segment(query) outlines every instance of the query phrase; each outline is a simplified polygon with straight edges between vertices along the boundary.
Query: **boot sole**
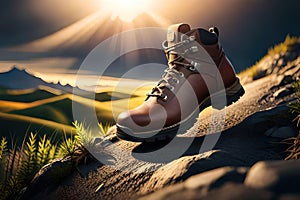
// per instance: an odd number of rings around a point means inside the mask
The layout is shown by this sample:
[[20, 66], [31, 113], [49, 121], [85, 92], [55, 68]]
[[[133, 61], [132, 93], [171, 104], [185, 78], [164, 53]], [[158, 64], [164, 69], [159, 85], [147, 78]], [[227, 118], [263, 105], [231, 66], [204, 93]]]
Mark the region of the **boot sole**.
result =
[[[211, 98], [214, 101], [213, 108], [220, 110], [238, 101], [245, 93], [244, 89], [240, 83], [238, 77], [234, 84], [229, 87], [225, 89], [227, 102], [224, 106], [224, 91], [218, 92], [212, 95], [211, 94], [212, 98], [208, 97], [204, 100], [202, 102], [199, 106], [199, 112], [197, 112], [197, 109], [188, 117], [184, 120], [178, 123], [168, 127], [163, 128], [162, 130], [156, 131], [146, 132], [135, 134], [130, 128], [122, 126], [118, 124], [116, 125], [117, 129], [117, 133], [116, 134], [120, 139], [128, 141], [137, 142], [151, 142], [169, 140], [173, 139], [177, 135], [177, 131], [180, 130], [180, 132], [185, 133], [188, 129], [192, 127], [197, 120], [197, 116], [207, 107], [211, 106]], [[143, 135], [143, 138], [139, 137], [135, 137], [132, 135]], [[150, 135], [149, 138], [145, 136]]]

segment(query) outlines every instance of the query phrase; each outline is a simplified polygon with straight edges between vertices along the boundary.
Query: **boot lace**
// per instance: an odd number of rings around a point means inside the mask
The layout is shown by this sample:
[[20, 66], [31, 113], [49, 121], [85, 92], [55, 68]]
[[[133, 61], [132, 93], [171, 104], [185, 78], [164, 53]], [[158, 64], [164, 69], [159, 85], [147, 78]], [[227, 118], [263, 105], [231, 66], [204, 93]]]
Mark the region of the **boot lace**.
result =
[[[193, 72], [195, 72], [200, 65], [199, 63], [192, 61], [189, 64], [184, 62], [184, 56], [188, 53], [194, 53], [198, 51], [198, 47], [197, 46], [193, 46], [188, 48], [183, 48], [188, 44], [189, 44], [194, 41], [195, 41], [195, 37], [192, 36], [173, 45], [169, 47], [168, 46], [168, 42], [166, 41], [163, 42], [162, 45], [164, 49], [168, 59], [169, 68], [167, 68], [156, 86], [152, 89], [151, 93], [148, 93], [147, 96], [146, 100], [147, 100], [151, 97], [156, 97], [161, 99], [165, 102], [168, 98], [169, 97], [165, 94], [163, 92], [165, 88], [169, 89], [172, 93], [173, 91], [174, 93], [175, 85], [179, 84], [180, 80], [179, 76], [180, 77], [184, 77], [184, 74], [177, 69], [180, 67], [184, 67]], [[175, 59], [169, 60], [170, 56], [171, 55], [175, 55]]]
[[[174, 84], [179, 84], [179, 78], [177, 78], [178, 76], [183, 77], [184, 77], [184, 74], [176, 69], [172, 67], [171, 67], [167, 69], [166, 69], [163, 74], [161, 79], [158, 83], [157, 86], [152, 89], [151, 93], [147, 94], [147, 98], [146, 100], [150, 97], [157, 97], [165, 101], [167, 100], [168, 96], [163, 93], [164, 88], [166, 88], [173, 92], [175, 88]], [[173, 83], [173, 84], [172, 85], [171, 82]]]

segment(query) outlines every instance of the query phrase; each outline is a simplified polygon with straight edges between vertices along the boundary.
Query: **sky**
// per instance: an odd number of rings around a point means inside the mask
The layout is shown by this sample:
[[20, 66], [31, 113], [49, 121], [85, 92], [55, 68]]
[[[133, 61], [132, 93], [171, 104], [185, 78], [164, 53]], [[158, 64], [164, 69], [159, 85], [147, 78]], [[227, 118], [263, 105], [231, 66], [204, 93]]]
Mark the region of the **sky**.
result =
[[[139, 0], [140, 5], [132, 4], [131, 8], [125, 6], [135, 0], [59, 0], [3, 0], [0, 4], [0, 71], [4, 71], [15, 64], [42, 73], [74, 73], [84, 57], [100, 42], [109, 37], [120, 32], [131, 29], [152, 26], [166, 27], [172, 23], [187, 22], [193, 27], [201, 27], [208, 28], [213, 25], [218, 27], [220, 31], [220, 40], [224, 49], [238, 72], [256, 63], [268, 50], [272, 46], [284, 40], [287, 34], [300, 36], [300, 1], [296, 0], [189, 0]], [[133, 15], [127, 18], [121, 15], [129, 14]], [[145, 12], [151, 16], [144, 16]], [[115, 4], [108, 3], [115, 2]]]

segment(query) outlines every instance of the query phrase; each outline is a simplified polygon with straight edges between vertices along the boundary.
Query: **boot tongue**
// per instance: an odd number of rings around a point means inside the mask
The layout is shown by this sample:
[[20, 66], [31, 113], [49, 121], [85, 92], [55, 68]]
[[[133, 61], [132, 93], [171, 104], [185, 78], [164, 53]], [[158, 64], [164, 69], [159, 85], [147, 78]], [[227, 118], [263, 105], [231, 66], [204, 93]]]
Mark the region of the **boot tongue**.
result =
[[[181, 41], [181, 38], [182, 34], [185, 34], [191, 30], [190, 26], [188, 24], [180, 23], [179, 24], [175, 24], [168, 27], [167, 38], [167, 43], [168, 47], [172, 46], [177, 43]], [[164, 89], [168, 83], [164, 80], [158, 84], [157, 88]], [[167, 57], [169, 61], [174, 59], [177, 56], [173, 54], [169, 54], [171, 55], [167, 55]], [[170, 75], [169, 74], [165, 74], [167, 75], [163, 78], [170, 79], [171, 79]], [[157, 89], [152, 92], [158, 94], [161, 92]]]
[[190, 31], [191, 29], [189, 25], [188, 24], [180, 23], [179, 24], [175, 24], [168, 27], [167, 37], [168, 47], [169, 47], [179, 42], [180, 42], [181, 38], [181, 34], [184, 34]]

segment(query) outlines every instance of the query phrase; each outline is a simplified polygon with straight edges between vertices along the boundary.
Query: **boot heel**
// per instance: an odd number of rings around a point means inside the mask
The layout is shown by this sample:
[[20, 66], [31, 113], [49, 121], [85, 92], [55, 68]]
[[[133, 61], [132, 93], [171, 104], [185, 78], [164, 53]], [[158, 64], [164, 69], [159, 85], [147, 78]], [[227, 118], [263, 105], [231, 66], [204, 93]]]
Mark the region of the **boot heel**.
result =
[[[230, 105], [238, 101], [245, 93], [244, 89], [240, 83], [238, 77], [234, 84], [227, 88], [226, 87], [225, 93], [226, 91], [226, 102], [222, 102], [224, 101], [224, 97], [222, 98], [218, 98], [218, 94], [215, 98], [217, 100], [214, 100], [214, 105], [211, 106], [214, 108], [220, 110], [225, 108], [225, 107]], [[219, 96], [221, 96], [220, 94]]]

